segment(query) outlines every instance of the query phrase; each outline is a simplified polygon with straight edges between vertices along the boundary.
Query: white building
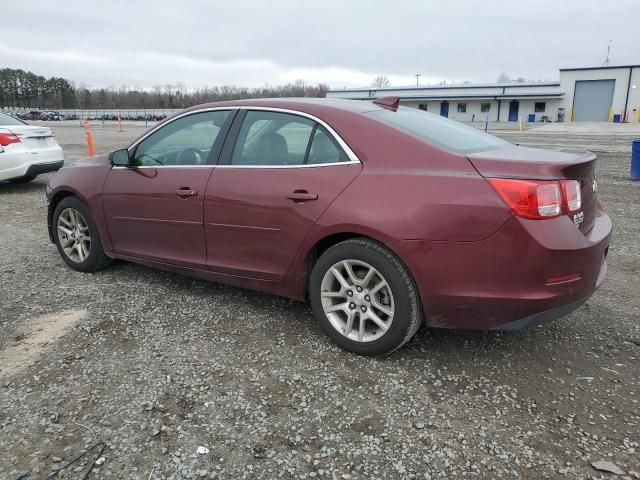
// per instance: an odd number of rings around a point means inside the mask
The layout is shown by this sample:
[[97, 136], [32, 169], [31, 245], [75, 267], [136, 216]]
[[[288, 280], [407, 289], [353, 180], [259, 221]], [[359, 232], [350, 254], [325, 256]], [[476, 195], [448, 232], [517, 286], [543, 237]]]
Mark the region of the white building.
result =
[[387, 96], [399, 96], [401, 105], [422, 109], [460, 121], [547, 121], [640, 121], [640, 65], [561, 69], [559, 82], [525, 82], [436, 86], [393, 87], [379, 88], [370, 87], [327, 91], [327, 97], [370, 100]]

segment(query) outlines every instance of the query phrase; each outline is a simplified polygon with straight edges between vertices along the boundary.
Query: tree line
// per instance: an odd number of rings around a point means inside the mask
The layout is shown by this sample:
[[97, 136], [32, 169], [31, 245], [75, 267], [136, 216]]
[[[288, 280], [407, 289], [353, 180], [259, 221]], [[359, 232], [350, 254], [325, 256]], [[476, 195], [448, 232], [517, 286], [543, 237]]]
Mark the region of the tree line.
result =
[[63, 78], [52, 77], [48, 79], [28, 71], [6, 68], [0, 70], [0, 107], [7, 107], [17, 109], [26, 109], [30, 108], [50, 110], [75, 108], [86, 109], [143, 109], [182, 108], [208, 102], [249, 98], [296, 97], [324, 97], [329, 87], [324, 84], [308, 85], [302, 80], [282, 85], [252, 88], [237, 86], [219, 86], [188, 89], [183, 83], [156, 85], [149, 89], [124, 85], [119, 87], [95, 88], [82, 84], [76, 84]]
[[0, 107], [27, 108], [33, 106], [39, 106], [43, 108], [74, 108], [76, 104], [76, 92], [71, 83], [65, 79], [56, 77], [46, 78], [28, 71], [5, 68], [0, 70]]

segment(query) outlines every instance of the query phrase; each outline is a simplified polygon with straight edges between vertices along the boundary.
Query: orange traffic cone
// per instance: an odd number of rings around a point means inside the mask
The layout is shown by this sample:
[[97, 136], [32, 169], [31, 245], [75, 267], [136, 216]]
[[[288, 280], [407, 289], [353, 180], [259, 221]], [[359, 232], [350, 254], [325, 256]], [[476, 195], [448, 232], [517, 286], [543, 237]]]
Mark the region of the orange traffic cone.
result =
[[90, 129], [87, 128], [85, 132], [86, 141], [87, 141], [88, 152], [88, 156], [92, 158], [93, 158], [95, 154], [94, 143], [93, 145], [92, 135]]

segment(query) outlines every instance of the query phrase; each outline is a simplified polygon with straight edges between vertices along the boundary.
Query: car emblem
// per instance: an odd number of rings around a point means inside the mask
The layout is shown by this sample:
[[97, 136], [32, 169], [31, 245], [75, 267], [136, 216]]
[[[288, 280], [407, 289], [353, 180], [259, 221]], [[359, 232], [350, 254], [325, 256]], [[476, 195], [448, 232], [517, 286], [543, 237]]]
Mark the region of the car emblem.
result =
[[597, 182], [595, 178], [594, 179], [592, 183], [592, 191], [593, 193], [597, 192]]

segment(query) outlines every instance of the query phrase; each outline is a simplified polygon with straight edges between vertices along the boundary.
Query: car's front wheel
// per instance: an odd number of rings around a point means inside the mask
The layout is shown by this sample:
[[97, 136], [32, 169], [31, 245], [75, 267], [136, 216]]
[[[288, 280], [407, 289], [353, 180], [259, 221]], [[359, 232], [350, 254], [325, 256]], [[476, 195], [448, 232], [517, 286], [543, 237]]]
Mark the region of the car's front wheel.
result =
[[93, 272], [106, 267], [111, 263], [111, 259], [105, 255], [98, 232], [97, 227], [88, 209], [78, 198], [72, 196], [62, 199], [56, 206], [53, 217], [53, 229], [55, 242], [61, 256], [70, 267], [78, 271], [87, 272]]
[[309, 292], [312, 307], [322, 329], [341, 347], [352, 352], [365, 355], [378, 355], [392, 352], [411, 339], [419, 328], [422, 318], [420, 303], [415, 286], [406, 268], [394, 254], [378, 243], [367, 239], [352, 239], [340, 243], [330, 248], [320, 256], [311, 273]]

